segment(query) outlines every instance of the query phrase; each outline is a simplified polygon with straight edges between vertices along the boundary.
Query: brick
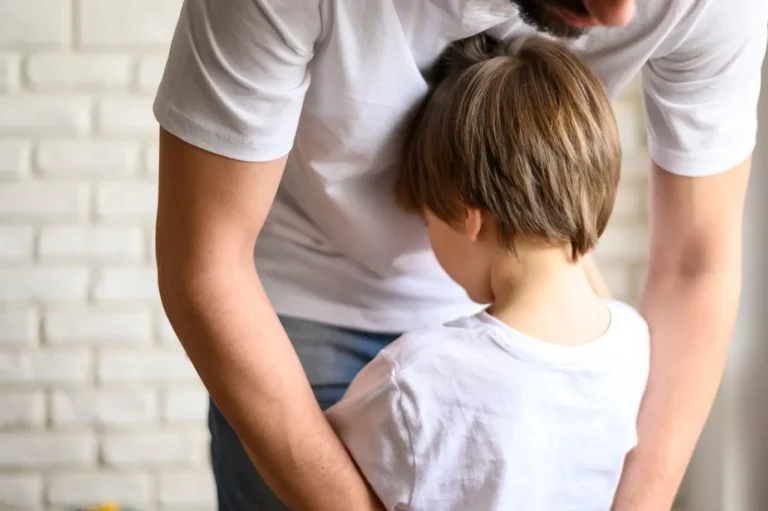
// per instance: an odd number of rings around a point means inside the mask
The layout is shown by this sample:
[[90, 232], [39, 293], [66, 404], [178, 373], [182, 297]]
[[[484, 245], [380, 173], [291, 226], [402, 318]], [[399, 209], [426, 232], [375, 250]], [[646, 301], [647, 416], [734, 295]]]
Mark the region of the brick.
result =
[[71, 351], [67, 352], [49, 351], [39, 352], [5, 353], [0, 352], [0, 384], [13, 383], [56, 384], [83, 383], [91, 380], [91, 355], [85, 351]]
[[[85, 46], [97, 45], [150, 46], [166, 46], [171, 39], [180, 10], [182, 0], [136, 0], [129, 2], [118, 0], [82, 0], [80, 12], [80, 41]], [[151, 12], [151, 16], [146, 15]]]
[[0, 474], [0, 509], [7, 511], [25, 511], [36, 509], [41, 505], [43, 485], [41, 476], [29, 474]]
[[34, 135], [45, 134], [83, 134], [88, 130], [91, 124], [91, 105], [89, 99], [80, 96], [18, 95], [0, 96], [0, 131], [10, 131], [16, 134], [20, 132], [27, 132]]
[[74, 218], [84, 218], [89, 208], [89, 190], [88, 185], [79, 184], [61, 183], [13, 182], [4, 184], [0, 188], [0, 217], [17, 217], [51, 219]]
[[167, 390], [165, 396], [163, 410], [163, 418], [167, 421], [193, 421], [202, 422], [207, 418], [209, 405], [209, 401], [208, 394], [202, 389], [200, 390]]
[[97, 424], [98, 425], [131, 425], [152, 422], [157, 418], [157, 403], [156, 396], [152, 391], [134, 389], [129, 391], [95, 391], [73, 392], [57, 392], [53, 394], [51, 411], [53, 423], [58, 426]]
[[24, 469], [39, 468], [48, 468], [84, 466], [92, 465], [96, 462], [97, 446], [95, 435], [90, 432], [76, 433], [28, 432], [0, 433], [0, 468], [20, 468]]
[[60, 53], [44, 53], [30, 56], [27, 66], [27, 79], [32, 89], [39, 90], [68, 90], [72, 89], [105, 90], [126, 89], [130, 83], [132, 68], [131, 56], [122, 55]]
[[649, 245], [648, 229], [644, 226], [625, 226], [619, 223], [612, 222], [600, 240], [595, 253], [598, 260], [622, 261], [622, 262], [643, 260], [646, 259]]
[[33, 255], [34, 232], [32, 226], [8, 226], [6, 227], [0, 226], [0, 262], [19, 262], [30, 261]]
[[137, 466], [179, 464], [201, 464], [207, 458], [207, 434], [203, 431], [181, 431], [177, 429], [172, 431], [158, 431], [135, 433], [115, 433], [106, 435], [103, 440], [102, 447], [102, 454], [105, 464], [109, 466]]
[[168, 472], [160, 474], [160, 504], [168, 506], [177, 506], [184, 509], [196, 506], [210, 508], [214, 508], [216, 501], [216, 491], [212, 474], [208, 471], [180, 471], [176, 472]]
[[33, 309], [25, 308], [18, 308], [16, 309], [6, 309], [0, 311], [0, 345], [17, 344], [31, 345], [37, 343], [39, 337], [38, 330], [39, 319], [37, 314]]
[[0, 46], [26, 46], [30, 47], [47, 46], [58, 46], [70, 41], [70, 30], [71, 22], [69, 1], [62, 0], [0, 0], [0, 18], [4, 27], [0, 31]]
[[20, 79], [20, 60], [18, 55], [9, 53], [0, 53], [0, 92], [8, 92], [18, 90]]
[[45, 397], [42, 392], [5, 392], [0, 394], [0, 428], [37, 427], [43, 426], [46, 420], [45, 409]]
[[54, 505], [70, 507], [86, 507], [101, 502], [118, 502], [121, 506], [142, 507], [148, 506], [152, 498], [152, 483], [151, 478], [148, 474], [138, 473], [81, 472], [54, 475], [50, 479], [46, 495], [49, 502]]
[[52, 344], [81, 342], [106, 344], [123, 343], [150, 343], [152, 336], [152, 318], [149, 312], [78, 310], [50, 311], [44, 319], [43, 325], [47, 340]]
[[106, 183], [99, 186], [97, 193], [97, 209], [100, 217], [110, 219], [120, 218], [143, 219], [151, 220], [155, 217], [157, 206], [157, 183]]
[[153, 383], [158, 382], [198, 382], [199, 378], [188, 358], [183, 353], [149, 352], [108, 351], [100, 354], [97, 367], [99, 381], [104, 383], [127, 382]]
[[139, 145], [132, 142], [101, 140], [55, 140], [51, 141], [43, 141], [37, 150], [36, 165], [45, 176], [92, 175], [96, 177], [110, 176], [129, 176], [135, 174], [139, 163]]
[[138, 72], [138, 84], [141, 91], [155, 93], [163, 75], [167, 58], [167, 55], [154, 55], [143, 58], [140, 62]]
[[152, 112], [152, 98], [122, 97], [120, 98], [107, 98], [101, 101], [97, 113], [97, 123], [101, 132], [110, 135], [133, 135], [156, 136], [159, 128]]
[[0, 177], [19, 177], [28, 174], [29, 164], [29, 142], [21, 140], [0, 139]]
[[159, 295], [156, 271], [152, 268], [106, 268], [101, 274], [94, 291], [94, 298], [98, 301], [108, 302], [113, 301], [159, 301]]
[[83, 300], [87, 298], [89, 273], [87, 269], [78, 267], [70, 268], [21, 268], [7, 269], [0, 266], [0, 301], [43, 300], [55, 301], [60, 300]]
[[158, 337], [161, 343], [167, 346], [180, 347], [180, 342], [167, 317], [163, 312], [158, 317], [156, 323], [156, 329]]
[[159, 171], [159, 145], [153, 142], [146, 147], [144, 154], [144, 170], [149, 174], [154, 176], [158, 175]]
[[90, 260], [94, 261], [115, 260], [141, 260], [145, 254], [144, 239], [144, 233], [140, 227], [97, 227], [59, 226], [43, 228], [40, 235], [39, 252], [42, 260]]

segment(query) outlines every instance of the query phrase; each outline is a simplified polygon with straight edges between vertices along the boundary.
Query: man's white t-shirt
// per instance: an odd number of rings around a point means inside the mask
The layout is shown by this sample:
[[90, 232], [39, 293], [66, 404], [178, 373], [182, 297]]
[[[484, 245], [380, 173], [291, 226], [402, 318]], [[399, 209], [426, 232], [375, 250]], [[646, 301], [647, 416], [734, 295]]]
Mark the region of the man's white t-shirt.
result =
[[[508, 0], [185, 0], [154, 110], [161, 127], [191, 144], [220, 155], [244, 161], [269, 161], [290, 153], [282, 185], [256, 248], [256, 266], [277, 313], [364, 330], [400, 332], [438, 324], [479, 310], [439, 267], [430, 249], [422, 222], [397, 210], [392, 193], [394, 170], [398, 164], [401, 128], [406, 115], [428, 93], [423, 74], [450, 42], [487, 30], [497, 37], [508, 38], [534, 31], [520, 20], [516, 7]], [[743, 161], [754, 149], [756, 130], [756, 105], [760, 87], [760, 66], [766, 48], [767, 0], [642, 0], [633, 23], [621, 29], [597, 28], [569, 45], [586, 58], [612, 98], [641, 71], [651, 156], [662, 168], [681, 175], [700, 176], [724, 171]]]
[[544, 343], [520, 333], [484, 312], [448, 325], [405, 335], [386, 348], [356, 377], [343, 399], [326, 413], [329, 421], [388, 510], [407, 511], [605, 511], [610, 509], [626, 455], [637, 442], [636, 419], [649, 371], [649, 337], [647, 324], [635, 310], [619, 302], [610, 302], [611, 324], [602, 337], [581, 346], [562, 346]]

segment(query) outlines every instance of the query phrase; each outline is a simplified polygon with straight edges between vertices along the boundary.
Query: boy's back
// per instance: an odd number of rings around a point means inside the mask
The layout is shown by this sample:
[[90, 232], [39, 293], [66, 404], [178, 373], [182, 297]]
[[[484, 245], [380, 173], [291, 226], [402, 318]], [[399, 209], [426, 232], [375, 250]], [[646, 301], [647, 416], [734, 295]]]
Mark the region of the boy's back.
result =
[[394, 189], [401, 207], [423, 217], [435, 257], [446, 272], [479, 304], [491, 304], [484, 313], [440, 328], [403, 336], [362, 371], [340, 403], [328, 412], [329, 419], [388, 510], [456, 511], [604, 511], [610, 508], [626, 455], [636, 443], [635, 423], [648, 372], [649, 342], [647, 325], [631, 307], [599, 298], [590, 284], [582, 261], [594, 248], [611, 215], [619, 179], [621, 156], [616, 122], [599, 80], [583, 61], [560, 44], [535, 36], [502, 43], [482, 34], [450, 45], [432, 72], [433, 89], [411, 122]]
[[345, 398], [327, 413], [330, 421], [388, 510], [609, 510], [626, 454], [636, 443], [635, 423], [648, 372], [649, 342], [647, 326], [637, 312], [620, 302], [610, 302], [611, 322], [605, 333], [593, 342], [573, 347], [542, 342], [520, 333], [485, 312], [439, 328], [405, 335], [386, 349], [354, 380]]

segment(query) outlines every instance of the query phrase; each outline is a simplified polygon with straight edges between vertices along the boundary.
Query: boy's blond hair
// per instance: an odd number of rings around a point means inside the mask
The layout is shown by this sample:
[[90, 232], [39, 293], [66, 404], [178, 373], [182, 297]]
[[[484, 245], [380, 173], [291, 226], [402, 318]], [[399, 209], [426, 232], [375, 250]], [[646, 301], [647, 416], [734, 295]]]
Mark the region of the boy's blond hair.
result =
[[501, 43], [483, 34], [456, 42], [447, 49], [436, 64], [432, 77], [434, 89], [420, 108], [410, 126], [396, 185], [397, 202], [408, 211], [420, 213], [427, 209], [447, 223], [458, 220], [463, 207], [482, 209], [497, 218], [499, 241], [513, 252], [517, 239], [541, 240], [556, 246], [570, 245], [574, 259], [592, 250], [605, 228], [613, 208], [619, 179], [621, 155], [616, 122], [600, 81], [581, 59], [559, 43], [536, 36], [527, 36], [508, 43]]

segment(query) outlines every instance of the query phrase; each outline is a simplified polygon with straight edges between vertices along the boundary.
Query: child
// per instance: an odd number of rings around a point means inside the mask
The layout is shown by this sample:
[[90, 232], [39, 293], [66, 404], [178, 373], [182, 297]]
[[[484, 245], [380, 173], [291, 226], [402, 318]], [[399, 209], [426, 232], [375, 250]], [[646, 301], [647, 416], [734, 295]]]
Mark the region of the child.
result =
[[621, 157], [615, 119], [598, 79], [579, 58], [557, 43], [533, 36], [502, 44], [482, 35], [454, 43], [438, 61], [433, 92], [418, 112], [408, 136], [396, 188], [400, 205], [424, 218], [435, 255], [447, 273], [478, 303], [491, 304], [485, 312], [437, 328], [407, 334], [388, 347], [359, 374], [340, 403], [328, 411], [328, 418], [388, 510], [446, 511], [527, 510], [534, 511], [609, 510], [625, 458], [636, 442], [636, 417], [648, 374], [649, 338], [646, 322], [628, 305], [600, 299], [591, 288], [580, 260], [594, 247], [611, 214], [618, 184]]

